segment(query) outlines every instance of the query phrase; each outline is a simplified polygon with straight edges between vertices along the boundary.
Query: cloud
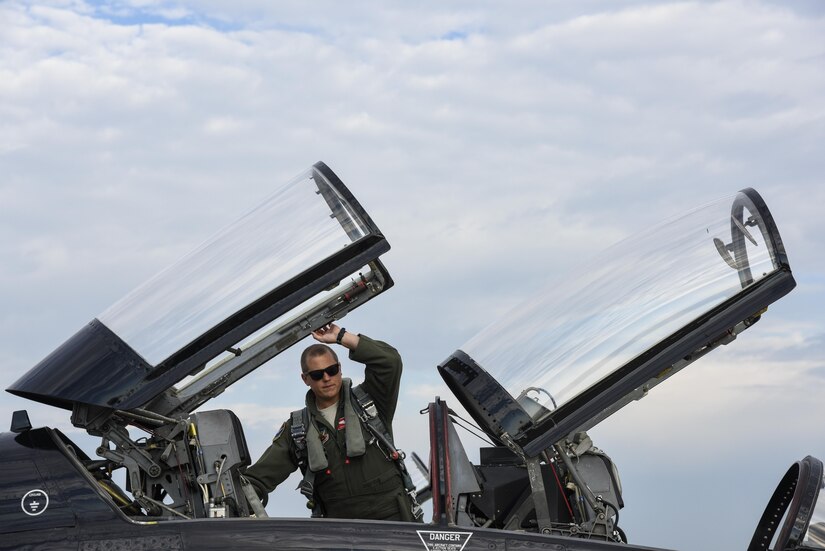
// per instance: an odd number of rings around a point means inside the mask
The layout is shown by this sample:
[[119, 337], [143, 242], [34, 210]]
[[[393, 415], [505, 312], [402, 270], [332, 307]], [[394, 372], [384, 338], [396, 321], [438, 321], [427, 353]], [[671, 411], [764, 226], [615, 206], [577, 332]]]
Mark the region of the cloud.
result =
[[413, 386], [409, 386], [404, 390], [405, 394], [417, 398], [421, 398], [429, 400], [433, 397], [439, 394], [443, 394], [445, 389], [444, 385], [426, 384], [420, 384]]
[[243, 421], [244, 425], [254, 428], [268, 427], [268, 428], [280, 426], [285, 420], [289, 418], [290, 412], [297, 408], [264, 406], [258, 403], [248, 403], [237, 402], [226, 404], [225, 408], [234, 411]]
[[[111, 303], [208, 237], [314, 161], [326, 160], [368, 209], [394, 248], [385, 257], [397, 287], [346, 320], [349, 326], [397, 344], [406, 358], [404, 406], [411, 411], [442, 386], [433, 367], [483, 327], [550, 280], [562, 280], [576, 264], [618, 240], [693, 206], [753, 185], [764, 195], [779, 225], [799, 286], [726, 350], [719, 351], [611, 419], [599, 436], [630, 473], [626, 486], [641, 488], [634, 506], [642, 517], [634, 541], [648, 541], [657, 502], [646, 492], [652, 480], [667, 479], [667, 461], [685, 470], [747, 449], [762, 462], [780, 461], [773, 451], [760, 452], [768, 433], [789, 453], [818, 447], [800, 409], [823, 413], [810, 398], [820, 391], [825, 219], [821, 216], [825, 101], [821, 12], [810, 3], [744, 2], [524, 2], [516, 10], [488, 1], [465, 8], [432, 3], [390, 7], [373, 1], [354, 7], [334, 3], [140, 1], [111, 3], [58, 1], [35, 5], [15, 1], [0, 3], [0, 205], [0, 371], [8, 384]], [[252, 449], [261, 450], [291, 409], [286, 400], [250, 386], [241, 400], [229, 391], [222, 397], [248, 426]], [[404, 410], [397, 422], [405, 434], [420, 431], [418, 413]], [[676, 443], [644, 444], [649, 435], [673, 434]], [[783, 426], [795, 440], [781, 439]]]

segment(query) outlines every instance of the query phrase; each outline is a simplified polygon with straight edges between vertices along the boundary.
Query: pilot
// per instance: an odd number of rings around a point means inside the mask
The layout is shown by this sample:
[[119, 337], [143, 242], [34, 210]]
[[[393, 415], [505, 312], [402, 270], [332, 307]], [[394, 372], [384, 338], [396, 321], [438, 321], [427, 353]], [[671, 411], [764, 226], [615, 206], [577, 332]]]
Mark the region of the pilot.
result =
[[[331, 323], [313, 332], [312, 336], [321, 344], [313, 344], [304, 350], [301, 357], [302, 380], [309, 388], [303, 409], [292, 413], [275, 436], [272, 443], [257, 462], [246, 470], [245, 476], [262, 499], [299, 467], [305, 476], [299, 488], [308, 499], [307, 506], [313, 510], [313, 516], [386, 520], [418, 521], [422, 514], [414, 498], [414, 489], [403, 463], [403, 455], [393, 447], [391, 426], [399, 393], [402, 363], [399, 353], [388, 344], [359, 335]], [[365, 381], [354, 387], [350, 379], [342, 377], [341, 362], [329, 344], [338, 344], [349, 350], [349, 359], [365, 364]]]

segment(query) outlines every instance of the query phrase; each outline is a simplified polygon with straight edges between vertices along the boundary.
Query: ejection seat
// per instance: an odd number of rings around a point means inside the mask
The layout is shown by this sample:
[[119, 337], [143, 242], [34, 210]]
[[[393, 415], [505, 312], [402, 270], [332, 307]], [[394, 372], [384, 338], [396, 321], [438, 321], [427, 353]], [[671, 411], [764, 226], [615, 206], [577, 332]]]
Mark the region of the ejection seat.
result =
[[[627, 541], [617, 525], [618, 511], [623, 505], [617, 471], [609, 458], [594, 446], [584, 432], [575, 443], [576, 449], [568, 451], [574, 459], [543, 453], [540, 458], [529, 458], [504, 445], [481, 448], [479, 466], [471, 463], [457, 434], [454, 422], [455, 414], [439, 397], [428, 406], [430, 429], [430, 481], [433, 503], [433, 518], [436, 523], [472, 527], [488, 527], [509, 530], [575, 535], [589, 529], [591, 537]], [[598, 497], [592, 505], [584, 493]], [[614, 510], [605, 513], [604, 503]]]

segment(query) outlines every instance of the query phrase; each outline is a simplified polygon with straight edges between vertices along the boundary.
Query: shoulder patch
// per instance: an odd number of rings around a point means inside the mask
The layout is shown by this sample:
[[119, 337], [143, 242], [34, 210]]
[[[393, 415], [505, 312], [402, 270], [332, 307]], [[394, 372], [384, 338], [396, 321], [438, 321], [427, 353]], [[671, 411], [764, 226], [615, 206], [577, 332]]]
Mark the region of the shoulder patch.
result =
[[286, 427], [287, 422], [283, 422], [281, 426], [276, 434], [273, 438], [273, 442], [275, 442], [284, 434]]

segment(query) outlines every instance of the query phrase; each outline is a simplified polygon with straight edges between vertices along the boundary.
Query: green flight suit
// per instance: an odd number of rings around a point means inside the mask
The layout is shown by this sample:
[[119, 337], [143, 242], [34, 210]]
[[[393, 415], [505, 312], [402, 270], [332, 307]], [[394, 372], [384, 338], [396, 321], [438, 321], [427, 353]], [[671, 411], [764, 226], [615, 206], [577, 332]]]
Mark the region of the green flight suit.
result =
[[[346, 457], [345, 426], [341, 426], [344, 416], [344, 396], [339, 397], [336, 427], [330, 426], [317, 409], [314, 395], [310, 389], [305, 398], [310, 420], [318, 429], [329, 467], [315, 474], [315, 498], [321, 504], [325, 517], [412, 521], [411, 502], [406, 493], [399, 469], [375, 444], [367, 445], [365, 453], [358, 457]], [[379, 415], [390, 432], [399, 393], [402, 363], [399, 353], [388, 344], [360, 335], [359, 345], [348, 353], [350, 360], [365, 364], [365, 379], [361, 386], [373, 399]], [[292, 420], [287, 420], [260, 459], [246, 470], [245, 475], [262, 499], [298, 468], [295, 446], [290, 434]]]

